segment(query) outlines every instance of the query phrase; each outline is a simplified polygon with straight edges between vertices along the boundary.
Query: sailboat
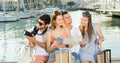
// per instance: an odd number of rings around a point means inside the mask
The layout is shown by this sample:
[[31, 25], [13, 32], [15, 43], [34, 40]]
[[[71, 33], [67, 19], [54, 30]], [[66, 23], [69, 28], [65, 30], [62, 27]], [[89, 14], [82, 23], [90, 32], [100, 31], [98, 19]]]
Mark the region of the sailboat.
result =
[[6, 2], [9, 2], [13, 0], [0, 0], [0, 3], [2, 3], [3, 11], [4, 12], [0, 12], [0, 22], [4, 22], [17, 21], [19, 20], [19, 17], [17, 16], [10, 15], [10, 14], [6, 12]]
[[27, 9], [26, 10], [27, 13], [30, 14], [31, 17], [33, 17], [37, 16], [41, 14], [41, 12], [42, 11], [38, 10], [38, 5], [39, 1], [37, 0], [32, 1], [34, 0], [26, 0], [26, 3], [25, 4]]
[[[30, 18], [30, 14], [26, 13], [25, 10], [24, 4], [24, 0], [19, 0], [19, 4], [17, 1], [17, 17], [18, 15], [20, 19]], [[22, 9], [24, 10], [19, 10]]]

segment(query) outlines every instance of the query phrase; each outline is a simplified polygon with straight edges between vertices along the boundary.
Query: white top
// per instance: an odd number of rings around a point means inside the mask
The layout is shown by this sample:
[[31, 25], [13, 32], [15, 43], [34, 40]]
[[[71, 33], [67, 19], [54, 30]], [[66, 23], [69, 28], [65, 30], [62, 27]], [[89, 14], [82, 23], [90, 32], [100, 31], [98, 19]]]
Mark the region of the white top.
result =
[[71, 37], [81, 36], [81, 31], [80, 33], [79, 27], [75, 27], [73, 26], [71, 30]]
[[[39, 55], [48, 56], [48, 52], [43, 48], [38, 45], [35, 45], [34, 49], [35, 47], [35, 55]], [[45, 34], [41, 35], [38, 35], [42, 33], [39, 29], [38, 34], [36, 34], [35, 38], [36, 36], [36, 40], [41, 41], [39, 42], [45, 43], [45, 37], [44, 39]]]
[[[73, 26], [71, 30], [71, 37], [73, 37], [82, 36], [80, 31], [79, 28], [80, 27], [75, 27]], [[79, 52], [80, 45], [78, 44], [79, 45], [75, 45], [71, 48], [71, 52]], [[80, 40], [81, 40], [81, 39], [80, 38]]]

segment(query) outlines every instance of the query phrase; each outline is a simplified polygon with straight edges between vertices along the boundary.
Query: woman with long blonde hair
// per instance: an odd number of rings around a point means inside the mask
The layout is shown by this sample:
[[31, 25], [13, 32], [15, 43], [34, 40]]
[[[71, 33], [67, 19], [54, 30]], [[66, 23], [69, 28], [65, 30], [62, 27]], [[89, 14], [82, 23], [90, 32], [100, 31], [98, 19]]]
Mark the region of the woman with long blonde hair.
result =
[[47, 51], [50, 53], [49, 58], [49, 59], [48, 63], [55, 63], [55, 51], [58, 51], [60, 47], [61, 48], [66, 48], [64, 47], [70, 48], [73, 46], [69, 44], [63, 44], [59, 42], [58, 38], [62, 38], [60, 39], [65, 38], [66, 38], [70, 37], [70, 33], [68, 29], [64, 28], [64, 24], [62, 14], [60, 12], [56, 11], [55, 10], [52, 14], [52, 19], [51, 26], [51, 30], [48, 31], [46, 35], [46, 40], [47, 44], [46, 42], [47, 47]]
[[96, 63], [97, 61], [98, 46], [99, 45], [104, 41], [104, 37], [99, 25], [100, 24], [94, 23], [92, 23], [92, 21], [91, 14], [88, 12], [83, 12], [82, 18], [81, 19], [81, 23], [80, 28], [79, 26], [82, 36], [82, 40], [80, 42], [81, 49], [80, 50], [80, 54], [79, 52], [80, 56], [80, 60], [81, 62], [79, 63]]

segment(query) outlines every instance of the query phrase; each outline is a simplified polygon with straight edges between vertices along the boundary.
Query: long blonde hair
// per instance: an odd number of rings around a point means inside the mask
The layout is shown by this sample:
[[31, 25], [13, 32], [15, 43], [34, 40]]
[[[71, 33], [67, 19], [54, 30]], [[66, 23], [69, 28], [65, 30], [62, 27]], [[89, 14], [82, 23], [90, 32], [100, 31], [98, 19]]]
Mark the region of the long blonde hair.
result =
[[57, 16], [62, 15], [61, 13], [56, 10], [54, 12], [53, 10], [52, 17], [51, 29], [54, 30], [56, 28], [55, 23], [55, 22], [57, 18]]
[[[91, 14], [88, 12], [83, 12], [83, 15], [81, 15], [88, 18], [88, 29], [87, 30], [88, 34], [89, 42], [92, 40], [93, 34], [94, 32], [92, 24]], [[82, 36], [83, 39], [85, 36], [85, 27], [83, 26], [79, 26]]]

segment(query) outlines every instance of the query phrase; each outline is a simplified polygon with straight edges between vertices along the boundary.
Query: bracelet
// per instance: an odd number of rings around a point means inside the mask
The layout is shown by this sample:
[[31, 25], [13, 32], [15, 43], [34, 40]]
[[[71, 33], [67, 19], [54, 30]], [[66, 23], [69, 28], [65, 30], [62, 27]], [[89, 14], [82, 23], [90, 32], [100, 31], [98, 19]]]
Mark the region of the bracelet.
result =
[[66, 45], [64, 46], [68, 48], [70, 46], [68, 44], [64, 44]]

